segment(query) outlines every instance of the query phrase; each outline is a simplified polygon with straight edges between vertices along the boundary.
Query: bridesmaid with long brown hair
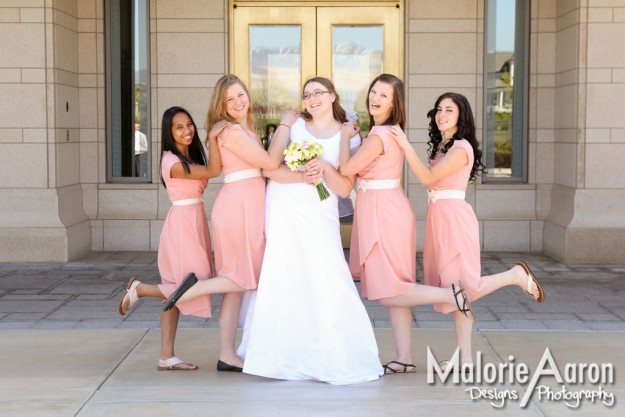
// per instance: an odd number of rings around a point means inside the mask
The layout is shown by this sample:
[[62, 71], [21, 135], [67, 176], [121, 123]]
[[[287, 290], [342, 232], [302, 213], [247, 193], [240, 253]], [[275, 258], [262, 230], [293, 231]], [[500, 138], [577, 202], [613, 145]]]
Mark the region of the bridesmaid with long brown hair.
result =
[[349, 124], [344, 125], [341, 144], [340, 169], [344, 175], [357, 175], [358, 192], [350, 248], [350, 269], [353, 275], [361, 279], [361, 293], [370, 300], [377, 300], [383, 305], [388, 307], [395, 343], [395, 358], [384, 366], [385, 374], [416, 372], [412, 357], [412, 306], [445, 302], [450, 308], [457, 308], [468, 317], [472, 317], [465, 293], [458, 281], [451, 283], [451, 289], [416, 284], [416, 220], [408, 199], [400, 185], [403, 172], [404, 153], [392, 136], [391, 129], [395, 125], [403, 129], [406, 121], [403, 81], [392, 74], [381, 74], [371, 82], [366, 102], [372, 128], [359, 149], [350, 155], [349, 138], [355, 131]]
[[[459, 280], [464, 284], [470, 303], [505, 286], [517, 286], [527, 292], [533, 300], [540, 303], [544, 302], [544, 292], [540, 284], [527, 265], [522, 261], [506, 271], [488, 276], [481, 276], [481, 265], [478, 221], [470, 204], [465, 201], [465, 193], [468, 183], [475, 180], [478, 174], [484, 170], [481, 158], [482, 152], [476, 137], [473, 113], [466, 97], [459, 93], [449, 92], [439, 97], [427, 115], [429, 119], [429, 166], [425, 165], [417, 155], [402, 129], [396, 126], [391, 128], [391, 133], [405, 153], [408, 164], [420, 183], [428, 187], [428, 206], [423, 250], [424, 280], [427, 285], [446, 287]], [[459, 363], [464, 371], [468, 370], [473, 364], [471, 337], [473, 321], [447, 304], [435, 304], [435, 310], [444, 313], [453, 313], [457, 341], [460, 351]], [[443, 361], [441, 368], [446, 368], [449, 362]]]

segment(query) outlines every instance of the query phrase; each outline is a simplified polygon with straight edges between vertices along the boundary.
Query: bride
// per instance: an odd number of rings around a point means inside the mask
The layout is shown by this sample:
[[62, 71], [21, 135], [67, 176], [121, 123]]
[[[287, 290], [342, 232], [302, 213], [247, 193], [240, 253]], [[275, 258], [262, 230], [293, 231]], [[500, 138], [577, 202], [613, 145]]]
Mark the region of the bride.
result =
[[[348, 196], [353, 187], [355, 178], [341, 175], [338, 171], [338, 163], [341, 126], [347, 120], [332, 82], [326, 78], [316, 77], [307, 81], [303, 89], [304, 113], [290, 128], [290, 142], [314, 139], [324, 147], [324, 154], [307, 163], [305, 172], [292, 172], [285, 166], [264, 173], [270, 180], [267, 187], [265, 224], [266, 248], [257, 292], [252, 293], [246, 315], [242, 342], [237, 354], [245, 359], [243, 372], [266, 377], [289, 380], [311, 379], [341, 385], [376, 380], [384, 373], [379, 360], [377, 346], [369, 318], [358, 294], [344, 256], [340, 238], [337, 195]], [[312, 183], [321, 177], [331, 192], [330, 198], [321, 201]], [[352, 148], [359, 145], [360, 138], [357, 134], [351, 143]]]

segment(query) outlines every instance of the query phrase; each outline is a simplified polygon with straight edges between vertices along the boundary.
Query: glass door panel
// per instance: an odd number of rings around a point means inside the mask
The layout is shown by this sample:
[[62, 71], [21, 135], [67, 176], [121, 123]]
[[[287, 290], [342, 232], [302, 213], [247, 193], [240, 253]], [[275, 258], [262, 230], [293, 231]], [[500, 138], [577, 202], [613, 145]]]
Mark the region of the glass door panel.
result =
[[384, 27], [379, 25], [371, 26], [347, 26], [335, 25], [332, 29], [332, 80], [340, 91], [341, 102], [346, 109], [353, 110], [358, 116], [359, 124], [364, 134], [370, 129], [366, 103], [368, 87], [372, 79], [383, 72], [384, 31]]
[[[230, 7], [230, 40], [231, 50], [230, 71], [240, 77], [250, 89], [259, 137], [265, 137], [265, 127], [272, 123], [277, 124], [282, 110], [302, 107], [300, 96], [302, 84], [309, 78], [318, 75], [332, 79], [341, 97], [342, 104], [349, 110], [354, 110], [359, 116], [359, 124], [365, 136], [369, 130], [369, 120], [365, 103], [368, 87], [372, 79], [384, 72], [403, 77], [401, 54], [403, 43], [403, 10], [394, 2], [351, 5], [347, 7], [326, 5], [317, 7], [308, 5], [314, 2], [294, 2], [279, 6], [258, 1], [240, 1]], [[350, 198], [340, 200], [341, 232], [344, 247], [349, 247], [355, 197], [354, 191]]]
[[379, 6], [361, 7], [319, 7], [317, 11], [317, 70], [318, 74], [332, 79], [341, 97], [341, 101], [345, 107], [356, 112], [359, 116], [359, 124], [365, 135], [369, 131], [369, 120], [365, 103], [368, 86], [373, 78], [384, 72], [402, 77], [402, 68], [400, 64], [400, 51], [402, 47], [402, 12], [394, 3]]
[[[384, 71], [401, 77], [400, 55], [401, 39], [400, 33], [401, 23], [401, 12], [394, 4], [378, 7], [319, 7], [317, 11], [317, 38], [318, 74], [332, 79], [341, 99], [342, 105], [349, 111], [355, 112], [358, 116], [358, 122], [364, 138], [370, 129], [370, 123], [366, 106], [367, 91], [372, 80]], [[349, 247], [355, 202], [357, 193], [353, 190], [348, 198], [339, 198], [339, 211], [341, 227], [341, 235], [344, 247]]]
[[[249, 28], [250, 56], [250, 79], [249, 86], [256, 123], [259, 128], [265, 127], [272, 123], [278, 125], [280, 118], [281, 110], [288, 108], [299, 108], [301, 100], [300, 95], [301, 76], [302, 72], [301, 63], [301, 25], [284, 26], [252, 25]], [[265, 138], [265, 131], [261, 137]]]
[[315, 55], [304, 52], [314, 50], [315, 36], [314, 7], [238, 7], [233, 10], [234, 29], [232, 35], [234, 47], [233, 73], [240, 77], [249, 87], [258, 136], [264, 139], [268, 125], [278, 123], [282, 109], [301, 108], [300, 90], [304, 79], [315, 75]]

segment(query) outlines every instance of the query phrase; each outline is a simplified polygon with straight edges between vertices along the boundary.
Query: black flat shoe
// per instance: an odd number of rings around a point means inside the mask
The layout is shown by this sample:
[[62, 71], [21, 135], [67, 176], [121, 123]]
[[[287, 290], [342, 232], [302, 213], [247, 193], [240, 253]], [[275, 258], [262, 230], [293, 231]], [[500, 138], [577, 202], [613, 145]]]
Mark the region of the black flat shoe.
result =
[[164, 304], [163, 311], [167, 311], [173, 308], [176, 304], [180, 297], [185, 293], [193, 286], [198, 282], [196, 275], [191, 271], [184, 279], [181, 284], [168, 298]]
[[217, 366], [217, 370], [219, 371], [232, 372], [242, 372], [242, 368], [228, 364], [220, 360], [218, 360]]

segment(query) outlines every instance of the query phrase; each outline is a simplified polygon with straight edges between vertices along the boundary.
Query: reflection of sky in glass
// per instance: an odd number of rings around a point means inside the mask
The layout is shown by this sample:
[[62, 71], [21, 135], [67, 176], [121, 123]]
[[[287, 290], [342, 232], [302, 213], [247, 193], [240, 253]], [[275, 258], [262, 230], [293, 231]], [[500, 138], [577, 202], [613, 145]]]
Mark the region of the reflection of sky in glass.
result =
[[495, 25], [495, 49], [499, 52], [510, 51], [514, 51], [514, 28], [515, 14], [516, 0], [490, 0], [495, 2], [496, 11], [495, 14], [495, 22], [492, 23]]
[[336, 45], [348, 42], [353, 42], [364, 48], [381, 51], [383, 48], [383, 26], [333, 26], [332, 37], [333, 49], [335, 49]]
[[133, 11], [134, 59], [133, 57], [134, 73], [134, 101], [135, 99], [134, 118], [140, 125], [140, 130], [145, 133], [149, 131], [148, 122], [148, 93], [147, 89], [150, 75], [148, 71], [148, 65], [149, 53], [148, 49], [149, 33], [147, 14], [149, 0], [134, 0], [132, 4]]
[[360, 112], [366, 112], [365, 100], [368, 87], [372, 79], [383, 72], [383, 53], [384, 31], [383, 26], [332, 26], [332, 79], [340, 95], [343, 106]]
[[279, 117], [280, 110], [284, 108], [298, 108], [300, 104], [301, 66], [300, 46], [301, 42], [301, 29], [299, 25], [286, 26], [264, 25], [250, 25], [249, 30], [250, 58], [250, 91], [255, 112], [270, 117]]
[[300, 42], [300, 25], [286, 26], [269, 26], [253, 25], [249, 27], [250, 33], [250, 50], [258, 47], [269, 48], [282, 48], [286, 46], [295, 47], [299, 48]]
[[134, 62], [137, 82], [142, 83], [147, 83], [147, 44], [149, 33], [146, 27], [147, 17], [147, 5], [145, 0], [134, 0], [133, 4], [134, 12]]

